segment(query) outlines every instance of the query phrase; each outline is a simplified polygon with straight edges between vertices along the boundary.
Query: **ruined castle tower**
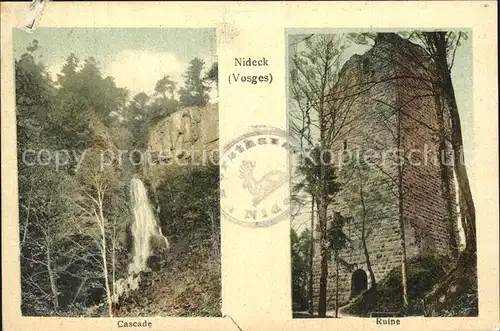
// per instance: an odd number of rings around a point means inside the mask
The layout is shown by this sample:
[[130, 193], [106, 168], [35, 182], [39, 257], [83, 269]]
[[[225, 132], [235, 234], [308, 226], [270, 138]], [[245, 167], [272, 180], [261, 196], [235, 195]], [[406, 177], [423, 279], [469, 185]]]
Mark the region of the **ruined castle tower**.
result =
[[[339, 300], [342, 305], [372, 286], [368, 266], [368, 258], [377, 283], [381, 282], [393, 268], [401, 268], [402, 250], [404, 241], [407, 260], [428, 254], [455, 257], [459, 244], [457, 210], [453, 172], [451, 166], [442, 166], [436, 159], [442, 145], [449, 152], [449, 143], [442, 137], [440, 127], [448, 134], [450, 123], [448, 117], [441, 115], [443, 107], [432, 85], [434, 78], [431, 65], [422, 49], [392, 33], [378, 35], [372, 48], [363, 55], [354, 55], [344, 65], [339, 76], [338, 91], [332, 91], [333, 95], [347, 95], [346, 99], [341, 98], [334, 108], [350, 107], [343, 131], [331, 146], [334, 155], [343, 155], [339, 172], [339, 181], [343, 183], [341, 190], [330, 207], [331, 215], [329, 222], [333, 222], [334, 211], [353, 219], [345, 225], [344, 231], [351, 240], [349, 247], [341, 251], [339, 261]], [[327, 293], [327, 310], [335, 309], [336, 267], [332, 252], [329, 266]], [[313, 268], [314, 310], [318, 309], [320, 262], [318, 234], [316, 233]], [[450, 185], [445, 185], [444, 176], [448, 176]]]

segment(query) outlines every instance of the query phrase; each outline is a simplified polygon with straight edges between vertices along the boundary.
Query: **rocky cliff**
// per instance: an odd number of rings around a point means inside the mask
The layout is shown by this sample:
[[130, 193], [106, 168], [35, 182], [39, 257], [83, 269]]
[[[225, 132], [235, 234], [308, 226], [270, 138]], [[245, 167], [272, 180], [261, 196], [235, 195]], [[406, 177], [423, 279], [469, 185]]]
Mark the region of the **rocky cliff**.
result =
[[195, 150], [202, 151], [200, 150], [218, 148], [218, 105], [214, 104], [201, 108], [195, 107], [185, 108], [178, 111], [161, 121], [151, 130], [149, 137], [148, 146], [150, 150], [160, 152], [166, 155], [172, 152], [174, 156], [186, 158], [187, 156], [180, 154]]
[[218, 142], [219, 138], [218, 133], [218, 104], [210, 104], [204, 107], [194, 107], [184, 108], [172, 114], [158, 123], [149, 133], [148, 146], [148, 150], [151, 155], [150, 162], [144, 167], [145, 175], [150, 178], [154, 187], [158, 182], [158, 176], [167, 171], [166, 167], [174, 168], [177, 166], [184, 166], [188, 165], [197, 166], [207, 165], [217, 157], [219, 149]]

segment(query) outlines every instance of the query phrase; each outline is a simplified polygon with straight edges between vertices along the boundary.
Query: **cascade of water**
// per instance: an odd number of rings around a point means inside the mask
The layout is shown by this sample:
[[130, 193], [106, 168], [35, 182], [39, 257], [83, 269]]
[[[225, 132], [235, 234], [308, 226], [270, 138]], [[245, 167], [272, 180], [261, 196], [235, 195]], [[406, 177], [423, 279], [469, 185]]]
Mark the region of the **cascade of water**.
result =
[[[115, 292], [118, 297], [130, 290], [136, 289], [140, 279], [137, 275], [142, 271], [148, 271], [147, 262], [152, 253], [154, 248], [152, 244], [163, 246], [168, 249], [169, 245], [168, 239], [163, 235], [160, 227], [157, 222], [152, 206], [150, 203], [145, 185], [139, 178], [132, 178], [130, 185], [130, 194], [133, 217], [133, 221], [131, 229], [133, 240], [133, 259], [128, 268], [129, 277], [118, 280], [115, 285], [116, 287]], [[119, 298], [113, 298], [116, 300]]]
[[168, 249], [169, 244], [167, 238], [162, 235], [160, 227], [157, 223], [153, 209], [149, 201], [146, 189], [143, 182], [137, 178], [132, 178], [130, 186], [130, 192], [134, 221], [132, 225], [132, 232], [134, 247], [133, 253], [134, 253], [132, 262], [129, 266], [129, 273], [137, 273], [147, 269], [147, 261], [152, 251], [151, 242], [159, 242], [153, 239], [160, 239], [159, 241], [164, 243]]

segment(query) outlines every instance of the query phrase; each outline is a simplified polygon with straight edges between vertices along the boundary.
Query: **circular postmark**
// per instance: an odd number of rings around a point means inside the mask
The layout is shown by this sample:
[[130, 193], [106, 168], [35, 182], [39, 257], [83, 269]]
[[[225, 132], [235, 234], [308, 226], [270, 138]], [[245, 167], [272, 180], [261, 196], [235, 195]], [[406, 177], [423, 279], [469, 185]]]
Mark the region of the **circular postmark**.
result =
[[230, 220], [241, 225], [251, 227], [263, 227], [272, 225], [285, 218], [289, 215], [290, 197], [289, 152], [292, 147], [285, 132], [279, 129], [267, 126], [254, 126], [251, 131], [240, 136], [226, 145], [220, 158], [221, 213]]

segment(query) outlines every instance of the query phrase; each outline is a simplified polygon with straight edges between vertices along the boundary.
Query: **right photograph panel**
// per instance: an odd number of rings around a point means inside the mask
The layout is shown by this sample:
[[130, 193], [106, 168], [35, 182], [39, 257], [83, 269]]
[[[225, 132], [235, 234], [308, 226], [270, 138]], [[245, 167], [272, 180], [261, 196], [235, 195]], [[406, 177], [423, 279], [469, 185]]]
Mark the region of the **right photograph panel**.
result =
[[348, 31], [344, 30], [308, 30], [288, 29], [287, 34], [287, 101], [288, 131], [297, 151], [290, 158], [292, 196], [291, 239], [292, 305], [294, 318], [312, 318], [387, 317], [390, 325], [390, 317], [421, 316], [478, 316], [475, 209], [468, 174], [474, 158], [472, 87], [472, 55], [471, 30]]

